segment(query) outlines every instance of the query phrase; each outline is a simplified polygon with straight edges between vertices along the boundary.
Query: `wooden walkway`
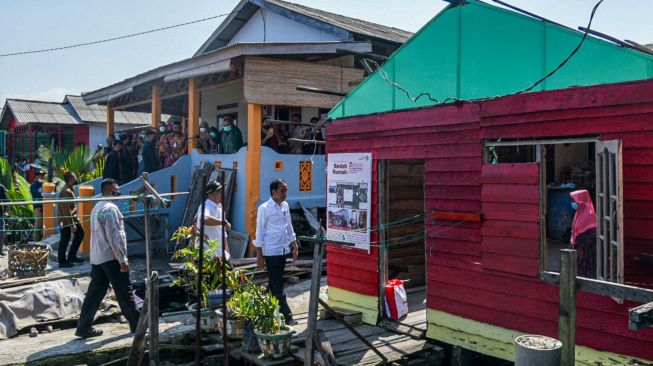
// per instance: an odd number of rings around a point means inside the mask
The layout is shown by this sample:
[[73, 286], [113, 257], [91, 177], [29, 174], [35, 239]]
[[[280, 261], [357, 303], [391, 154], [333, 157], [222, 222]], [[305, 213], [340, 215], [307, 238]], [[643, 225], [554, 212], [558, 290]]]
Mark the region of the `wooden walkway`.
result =
[[[422, 288], [409, 294], [409, 313], [398, 322], [386, 321], [376, 326], [359, 323], [355, 325], [355, 329], [361, 334], [392, 362], [401, 362], [403, 358], [422, 351], [431, 351], [437, 360], [442, 353], [442, 349], [427, 342], [425, 338], [426, 328], [426, 313], [425, 290]], [[323, 330], [331, 345], [337, 363], [341, 365], [381, 365], [383, 360], [368, 348], [340, 323], [334, 319], [320, 319], [317, 328]], [[304, 358], [304, 350], [303, 345], [305, 340], [307, 320], [307, 311], [300, 313], [295, 312], [295, 317], [299, 324], [295, 328], [297, 332], [296, 337], [293, 343], [299, 346], [293, 353], [294, 358], [303, 362]]]

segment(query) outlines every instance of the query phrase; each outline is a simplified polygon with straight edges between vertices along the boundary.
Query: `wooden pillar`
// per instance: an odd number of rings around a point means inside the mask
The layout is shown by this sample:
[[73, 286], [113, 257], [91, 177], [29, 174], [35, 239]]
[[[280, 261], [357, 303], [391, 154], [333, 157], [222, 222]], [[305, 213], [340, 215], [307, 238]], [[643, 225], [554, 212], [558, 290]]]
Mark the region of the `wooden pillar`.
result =
[[560, 251], [560, 289], [559, 330], [559, 339], [562, 343], [562, 349], [561, 366], [573, 366], [575, 363], [575, 341], [576, 335], [575, 331], [576, 317], [576, 275], [577, 271], [576, 256], [576, 250], [564, 249]]
[[[250, 236], [251, 241], [255, 239], [256, 224], [257, 206], [261, 184], [260, 177], [261, 141], [262, 106], [258, 104], [248, 104], [247, 109], [248, 133], [246, 159], [246, 185], [245, 230]], [[247, 251], [248, 255], [252, 255], [255, 250], [254, 246], [250, 244]]]
[[160, 97], [160, 89], [158, 85], [152, 85], [151, 94], [151, 127], [156, 128], [160, 125], [161, 119], [161, 111], [162, 105]]
[[190, 78], [188, 85], [188, 97], [189, 95], [188, 104], [188, 125], [187, 136], [189, 137], [188, 142], [188, 154], [193, 153], [192, 152], [195, 147], [195, 141], [193, 137], [199, 133], [200, 100], [200, 97], [198, 89], [199, 83], [199, 79], [195, 78]]
[[60, 126], [58, 126], [58, 148], [63, 150], [63, 144], [62, 131], [62, 127]]
[[[78, 207], [78, 217], [84, 231], [84, 237], [80, 249], [81, 252], [88, 256], [90, 253], [90, 242], [92, 234], [90, 228], [90, 214], [95, 202], [79, 202]], [[94, 187], [89, 185], [90, 186], [79, 186], [79, 197], [84, 198], [93, 197], [95, 192], [94, 191]]]
[[107, 114], [106, 121], [107, 119], [107, 136], [109, 136], [113, 135], [114, 131], [114, 120], [115, 122], [114, 115], [114, 107], [112, 102], [108, 102], [106, 106]]
[[[44, 224], [43, 239], [55, 233], [55, 204], [43, 204], [43, 226]], [[54, 183], [44, 183], [42, 187], [43, 190], [42, 195], [44, 200], [51, 200], [55, 199], [55, 187], [56, 187]]]

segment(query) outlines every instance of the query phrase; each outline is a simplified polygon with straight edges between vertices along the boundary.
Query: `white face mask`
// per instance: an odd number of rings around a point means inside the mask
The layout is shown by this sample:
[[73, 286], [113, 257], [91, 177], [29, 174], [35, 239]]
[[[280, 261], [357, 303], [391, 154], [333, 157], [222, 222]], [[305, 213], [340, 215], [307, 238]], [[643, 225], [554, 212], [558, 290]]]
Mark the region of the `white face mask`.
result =
[[160, 132], [165, 132], [165, 127], [161, 126], [159, 129]]
[[200, 128], [200, 133], [204, 133], [208, 130], [206, 128]]

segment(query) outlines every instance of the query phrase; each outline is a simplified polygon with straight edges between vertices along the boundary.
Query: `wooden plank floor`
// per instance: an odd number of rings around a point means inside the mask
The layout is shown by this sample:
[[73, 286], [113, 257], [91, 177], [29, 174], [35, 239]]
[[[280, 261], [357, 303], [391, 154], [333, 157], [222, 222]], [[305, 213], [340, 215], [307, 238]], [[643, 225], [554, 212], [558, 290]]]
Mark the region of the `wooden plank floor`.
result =
[[[424, 288], [408, 294], [409, 306], [409, 313], [398, 322], [386, 321], [382, 323], [388, 327], [363, 324], [356, 324], [355, 329], [361, 334], [391, 361], [398, 361], [404, 356], [434, 347], [425, 340], [426, 324], [426, 315], [425, 292]], [[337, 321], [333, 319], [319, 319], [318, 328], [323, 330], [332, 347], [337, 362], [342, 365], [378, 365], [383, 362], [373, 351], [369, 349], [348, 330]], [[306, 312], [301, 313], [295, 312], [295, 318], [299, 323], [295, 328], [297, 333], [295, 343], [303, 345], [306, 334], [307, 316]], [[299, 347], [294, 353], [295, 357], [303, 361], [304, 357], [304, 347]], [[291, 307], [295, 304], [290, 302]]]

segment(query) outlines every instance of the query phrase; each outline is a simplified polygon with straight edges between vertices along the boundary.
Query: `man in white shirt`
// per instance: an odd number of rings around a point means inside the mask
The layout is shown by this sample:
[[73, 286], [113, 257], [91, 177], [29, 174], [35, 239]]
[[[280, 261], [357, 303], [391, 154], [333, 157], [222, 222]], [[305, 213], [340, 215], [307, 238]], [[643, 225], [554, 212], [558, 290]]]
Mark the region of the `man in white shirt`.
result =
[[[94, 207], [90, 216], [92, 234], [91, 239], [90, 261], [92, 265], [91, 272], [91, 280], [82, 307], [80, 317], [75, 335], [82, 338], [88, 338], [102, 335], [102, 331], [92, 327], [94, 317], [110, 285], [112, 286], [122, 313], [129, 322], [131, 333], [135, 332], [136, 326], [140, 315], [133, 298], [133, 290], [129, 276], [129, 266], [127, 254], [127, 243], [122, 214], [116, 205], [111, 201], [99, 201]], [[101, 185], [102, 196], [107, 197], [120, 195], [118, 182], [109, 178], [104, 180]]]
[[[206, 187], [207, 198], [205, 202], [204, 219], [204, 234], [205, 238], [219, 243], [212, 250], [211, 256], [214, 258], [222, 256], [222, 210], [223, 190], [221, 184], [217, 182], [209, 182]], [[197, 210], [195, 225], [198, 230], [201, 222], [201, 205]], [[227, 234], [231, 229], [231, 224], [225, 219], [225, 242], [227, 238]], [[230, 259], [229, 246], [227, 241], [225, 248], [225, 254], [227, 261]], [[204, 250], [211, 250], [205, 242]], [[195, 245], [199, 247], [199, 238]]]
[[298, 247], [292, 224], [290, 212], [286, 199], [288, 188], [287, 184], [281, 179], [275, 179], [270, 185], [271, 198], [258, 207], [256, 233], [256, 237], [253, 243], [257, 248], [257, 264], [260, 269], [268, 268], [268, 287], [271, 293], [279, 299], [281, 312], [284, 316], [286, 323], [290, 325], [296, 324], [286, 300], [284, 289], [284, 280], [283, 276], [286, 262], [286, 257], [291, 253], [290, 244], [292, 244], [292, 261], [296, 260], [298, 253]]

